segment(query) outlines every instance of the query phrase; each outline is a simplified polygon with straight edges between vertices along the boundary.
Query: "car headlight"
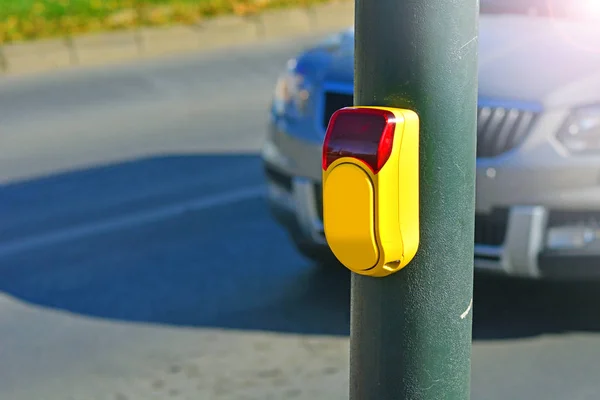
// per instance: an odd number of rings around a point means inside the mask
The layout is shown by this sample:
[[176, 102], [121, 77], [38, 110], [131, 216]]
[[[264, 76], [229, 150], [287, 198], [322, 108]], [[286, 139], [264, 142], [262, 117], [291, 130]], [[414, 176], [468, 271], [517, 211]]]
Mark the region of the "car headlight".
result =
[[296, 60], [292, 58], [288, 63], [286, 70], [277, 81], [273, 98], [273, 107], [276, 114], [283, 115], [294, 118], [298, 118], [304, 116], [307, 110], [310, 100], [311, 86], [309, 80], [302, 74], [296, 70]]
[[559, 141], [570, 151], [574, 153], [579, 153], [600, 152], [600, 105], [596, 106], [580, 108], [573, 111], [568, 118], [566, 123], [558, 136]]

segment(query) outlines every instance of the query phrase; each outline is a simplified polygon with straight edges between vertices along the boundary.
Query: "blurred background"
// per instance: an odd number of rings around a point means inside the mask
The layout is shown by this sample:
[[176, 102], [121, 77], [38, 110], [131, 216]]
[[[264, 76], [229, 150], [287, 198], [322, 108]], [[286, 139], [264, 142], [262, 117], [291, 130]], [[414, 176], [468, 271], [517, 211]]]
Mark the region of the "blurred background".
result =
[[[259, 399], [343, 399], [348, 397], [349, 273], [331, 259], [324, 246], [319, 198], [320, 144], [328, 116], [337, 109], [352, 104], [353, 2], [317, 0], [97, 0], [0, 0], [0, 377], [0, 398], [8, 400]], [[481, 0], [480, 90], [472, 382], [472, 399], [596, 400], [600, 398], [600, 226], [600, 4], [582, 0]]]

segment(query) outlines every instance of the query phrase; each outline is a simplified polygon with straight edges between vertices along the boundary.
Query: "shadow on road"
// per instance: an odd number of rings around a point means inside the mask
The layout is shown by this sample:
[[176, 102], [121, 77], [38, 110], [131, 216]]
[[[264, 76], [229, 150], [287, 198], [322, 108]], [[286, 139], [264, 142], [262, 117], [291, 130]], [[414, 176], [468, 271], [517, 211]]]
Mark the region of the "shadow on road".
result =
[[[476, 276], [475, 283], [473, 334], [473, 340], [496, 340], [532, 337], [544, 334], [556, 334], [572, 332], [600, 331], [600, 283], [546, 282], [539, 282], [505, 278], [498, 276]], [[335, 265], [327, 274], [318, 268], [304, 278], [305, 291], [302, 295], [261, 308], [220, 320], [219, 326], [238, 329], [253, 329], [336, 335], [349, 335], [349, 324], [350, 274]]]
[[477, 277], [475, 282], [474, 325], [473, 336], [475, 340], [497, 339], [527, 337], [543, 334], [552, 334], [572, 332], [600, 331], [600, 282], [540, 282], [483, 275]]
[[214, 326], [236, 329], [264, 330], [291, 333], [326, 335], [348, 335], [350, 320], [350, 273], [337, 265], [331, 266], [330, 270], [324, 270], [323, 266], [313, 267], [306, 263], [306, 270], [289, 289], [290, 294], [276, 301], [261, 307], [230, 315], [221, 317], [212, 322]]
[[[349, 273], [339, 266], [315, 267], [297, 254], [284, 230], [273, 222], [263, 197], [259, 196], [222, 205], [215, 204], [159, 221], [66, 239], [48, 246], [32, 246], [28, 250], [0, 256], [0, 290], [25, 302], [87, 316], [143, 323], [334, 335], [347, 335], [349, 327]], [[259, 187], [264, 181], [258, 155], [223, 154], [155, 157], [81, 171], [0, 187], [0, 215], [3, 225], [0, 235], [0, 249], [8, 242], [64, 231], [75, 226], [89, 225], [146, 210], [156, 210], [193, 199], [208, 199], [249, 186]], [[514, 338], [550, 333], [600, 330], [600, 284], [543, 283], [478, 276], [476, 280], [474, 310], [474, 340]]]

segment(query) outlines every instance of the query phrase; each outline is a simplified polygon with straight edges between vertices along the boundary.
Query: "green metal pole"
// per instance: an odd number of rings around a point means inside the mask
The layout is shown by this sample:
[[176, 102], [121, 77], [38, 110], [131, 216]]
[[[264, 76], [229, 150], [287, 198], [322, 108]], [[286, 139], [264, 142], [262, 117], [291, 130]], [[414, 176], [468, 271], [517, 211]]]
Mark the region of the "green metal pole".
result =
[[477, 87], [478, 0], [356, 0], [355, 23], [355, 104], [411, 108], [420, 115], [420, 182], [421, 244], [415, 259], [401, 271], [384, 278], [373, 278], [352, 274], [351, 295], [350, 380], [350, 400], [468, 400], [470, 396], [475, 185]]

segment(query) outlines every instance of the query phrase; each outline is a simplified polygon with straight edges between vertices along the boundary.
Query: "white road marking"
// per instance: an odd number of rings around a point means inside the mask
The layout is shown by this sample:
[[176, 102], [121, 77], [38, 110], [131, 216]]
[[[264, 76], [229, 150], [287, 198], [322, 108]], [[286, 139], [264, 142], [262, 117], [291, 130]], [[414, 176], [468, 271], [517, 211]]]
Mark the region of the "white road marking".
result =
[[241, 201], [259, 197], [265, 194], [265, 188], [261, 186], [255, 186], [206, 197], [202, 197], [175, 204], [168, 205], [150, 210], [117, 217], [105, 220], [68, 228], [26, 238], [0, 243], [0, 257], [4, 257], [41, 247], [53, 245], [92, 235], [125, 229], [175, 217], [187, 212], [204, 210], [219, 206], [233, 204]]

